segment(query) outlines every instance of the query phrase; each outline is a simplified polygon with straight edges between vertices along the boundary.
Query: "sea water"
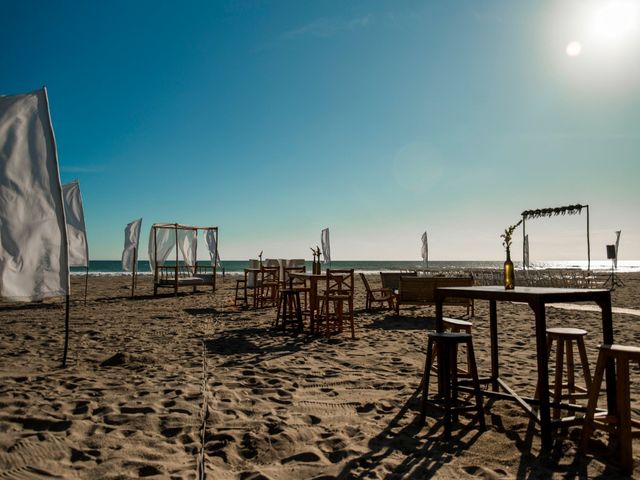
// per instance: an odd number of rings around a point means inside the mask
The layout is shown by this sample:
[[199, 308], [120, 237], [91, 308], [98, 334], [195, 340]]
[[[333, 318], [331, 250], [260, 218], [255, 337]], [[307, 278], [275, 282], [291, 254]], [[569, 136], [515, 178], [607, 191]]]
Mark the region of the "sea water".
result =
[[[323, 264], [323, 269], [329, 268], [340, 269], [353, 269], [357, 272], [370, 272], [424, 269], [425, 265], [419, 260], [412, 261], [392, 260], [357, 260], [345, 261], [334, 261], [329, 265]], [[465, 270], [498, 269], [503, 267], [503, 261], [446, 261], [429, 261], [428, 268], [435, 270]], [[89, 273], [93, 275], [119, 275], [124, 273], [120, 260], [91, 260], [89, 267]], [[587, 260], [582, 261], [546, 261], [532, 262], [531, 268], [536, 269], [554, 268], [587, 270]], [[226, 260], [221, 262], [225, 272], [231, 274], [239, 274], [250, 265], [247, 260]], [[640, 261], [619, 261], [617, 272], [640, 272]], [[591, 270], [611, 270], [611, 260], [591, 260]], [[151, 274], [150, 266], [148, 261], [138, 261], [137, 272], [143, 274]], [[71, 267], [72, 274], [84, 274], [86, 269], [82, 267]], [[306, 265], [307, 271], [311, 271], [311, 261], [307, 261]], [[517, 269], [522, 266], [518, 262], [514, 262]], [[207, 260], [200, 260], [200, 264], [207, 264]]]

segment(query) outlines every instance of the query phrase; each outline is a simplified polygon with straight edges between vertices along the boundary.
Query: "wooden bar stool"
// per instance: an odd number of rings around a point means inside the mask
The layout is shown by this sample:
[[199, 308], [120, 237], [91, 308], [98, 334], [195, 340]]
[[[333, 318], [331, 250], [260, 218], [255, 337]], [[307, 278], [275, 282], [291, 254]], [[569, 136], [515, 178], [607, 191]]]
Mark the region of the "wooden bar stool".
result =
[[[640, 421], [631, 418], [629, 362], [637, 363], [640, 368], [640, 348], [613, 344], [614, 345], [600, 345], [600, 349], [593, 381], [589, 394], [588, 405], [580, 440], [579, 451], [584, 453], [597, 421], [597, 427], [613, 433], [617, 444], [617, 448], [624, 473], [631, 475], [633, 471], [632, 442], [632, 435], [631, 426], [640, 427]], [[609, 361], [614, 361], [616, 373], [616, 413], [610, 415], [595, 417], [596, 408], [605, 369]]]
[[[553, 403], [560, 403], [563, 398], [568, 398], [572, 402], [579, 398], [587, 398], [591, 385], [591, 376], [584, 342], [584, 338], [587, 334], [586, 330], [575, 328], [549, 328], [546, 330], [547, 336], [549, 358], [554, 340], [556, 344], [555, 369], [554, 383], [550, 386], [550, 391], [553, 387]], [[576, 344], [578, 351], [585, 383], [584, 387], [575, 383], [575, 371], [573, 341]], [[553, 408], [553, 418], [560, 418], [560, 408]], [[567, 375], [567, 381], [563, 383], [564, 363], [566, 357]], [[539, 386], [536, 390], [536, 399], [537, 396]], [[566, 393], [562, 392], [566, 389]]]
[[[456, 333], [466, 333], [470, 335], [473, 324], [469, 321], [447, 317], [443, 317], [443, 326], [445, 331]], [[470, 377], [469, 371], [469, 367], [471, 360], [469, 357], [469, 349], [467, 349], [467, 369], [458, 368], [458, 375], [465, 377]], [[433, 368], [437, 373], [437, 365], [436, 361], [438, 353], [437, 344], [435, 344], [433, 352]]]
[[[427, 358], [423, 378], [423, 389], [420, 419], [420, 423], [423, 424], [426, 416], [426, 408], [428, 404], [444, 410], [444, 429], [445, 439], [450, 439], [452, 420], [456, 420], [458, 412], [476, 410], [481, 430], [485, 430], [482, 395], [476, 366], [471, 335], [467, 333], [433, 332], [428, 335]], [[458, 381], [457, 353], [459, 344], [465, 345], [468, 351], [469, 367], [476, 405], [465, 404], [461, 405], [458, 397], [459, 379]], [[438, 349], [438, 376], [441, 395], [429, 400], [429, 380], [434, 359], [433, 354], [434, 347]]]
[[239, 300], [242, 300], [242, 303], [245, 304], [247, 303], [247, 294], [246, 285], [247, 281], [245, 277], [236, 280], [235, 292], [234, 305], [237, 305]]
[[[303, 329], [303, 322], [300, 295], [300, 291], [294, 288], [290, 284], [290, 288], [281, 290], [280, 292], [276, 318], [274, 328], [280, 328], [284, 331], [286, 331], [288, 325], [294, 325], [297, 332], [301, 332]], [[280, 325], [280, 320], [282, 321]]]

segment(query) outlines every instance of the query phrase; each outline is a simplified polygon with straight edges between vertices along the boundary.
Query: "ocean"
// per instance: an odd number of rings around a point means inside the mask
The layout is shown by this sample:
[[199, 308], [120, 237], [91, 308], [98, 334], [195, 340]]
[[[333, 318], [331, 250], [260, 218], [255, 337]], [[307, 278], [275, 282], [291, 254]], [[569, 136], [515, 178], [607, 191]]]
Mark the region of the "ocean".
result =
[[[333, 261], [330, 266], [337, 269], [352, 268], [358, 272], [394, 271], [420, 269], [425, 268], [420, 260], [412, 261], [388, 260], [356, 260], [352, 261]], [[429, 269], [440, 270], [469, 270], [502, 268], [503, 261], [429, 261]], [[95, 275], [117, 275], [125, 273], [122, 269], [120, 260], [91, 260], [89, 267], [89, 273]], [[582, 261], [549, 261], [533, 262], [531, 268], [537, 269], [552, 268], [571, 269], [569, 268], [587, 269], [587, 260]], [[225, 273], [234, 274], [242, 273], [244, 268], [248, 267], [248, 260], [227, 260], [222, 262]], [[640, 272], [640, 261], [619, 261], [617, 272]], [[591, 260], [591, 269], [604, 271], [611, 270], [611, 260]], [[138, 261], [138, 271], [141, 275], [152, 273], [148, 261]], [[71, 267], [72, 274], [85, 274], [85, 268], [78, 267]], [[306, 263], [308, 272], [312, 269], [310, 261]], [[517, 269], [520, 266], [518, 262], [514, 262]], [[327, 268], [323, 264], [323, 269]]]

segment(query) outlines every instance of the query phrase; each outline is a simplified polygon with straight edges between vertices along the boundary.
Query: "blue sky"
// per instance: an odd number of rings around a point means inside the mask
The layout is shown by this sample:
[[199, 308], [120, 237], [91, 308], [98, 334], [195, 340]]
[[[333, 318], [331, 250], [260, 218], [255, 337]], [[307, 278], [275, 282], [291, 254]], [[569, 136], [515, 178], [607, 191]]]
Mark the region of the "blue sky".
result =
[[[319, 243], [320, 229], [331, 227], [333, 259], [418, 259], [420, 233], [428, 229], [432, 259], [500, 259], [504, 255], [499, 236], [526, 209], [585, 203], [590, 204], [593, 258], [603, 258], [616, 230], [622, 229], [620, 257], [624, 260], [640, 259], [639, 173], [640, 129], [640, 35], [635, 16], [637, 0], [612, 0], [631, 8], [631, 25], [609, 25], [610, 31], [594, 31], [593, 20], [611, 1], [522, 1], [440, 2], [395, 1], [69, 2], [9, 2], [0, 21], [0, 94], [22, 93], [47, 85], [63, 180], [80, 179], [92, 259], [120, 258], [125, 224], [143, 216], [143, 244], [152, 222], [176, 222], [220, 226], [220, 252], [223, 259], [245, 259], [264, 249], [265, 257], [307, 257], [308, 247]], [[529, 226], [532, 260], [586, 259], [585, 217], [533, 221]], [[573, 41], [580, 43], [581, 54], [569, 57], [566, 46]]]

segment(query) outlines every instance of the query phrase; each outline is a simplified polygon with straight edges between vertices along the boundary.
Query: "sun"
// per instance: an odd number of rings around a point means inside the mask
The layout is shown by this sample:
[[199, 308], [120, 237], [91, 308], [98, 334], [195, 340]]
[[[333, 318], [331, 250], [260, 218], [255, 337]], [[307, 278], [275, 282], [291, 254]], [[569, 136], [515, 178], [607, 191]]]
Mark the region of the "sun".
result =
[[592, 19], [593, 31], [598, 38], [605, 41], [621, 41], [628, 37], [633, 32], [638, 29], [638, 19], [639, 15], [638, 2], [631, 0], [610, 0], [595, 10]]
[[566, 50], [566, 54], [570, 57], [574, 57], [578, 56], [581, 52], [582, 50], [582, 46], [579, 42], [575, 41], [572, 41], [567, 45]]

